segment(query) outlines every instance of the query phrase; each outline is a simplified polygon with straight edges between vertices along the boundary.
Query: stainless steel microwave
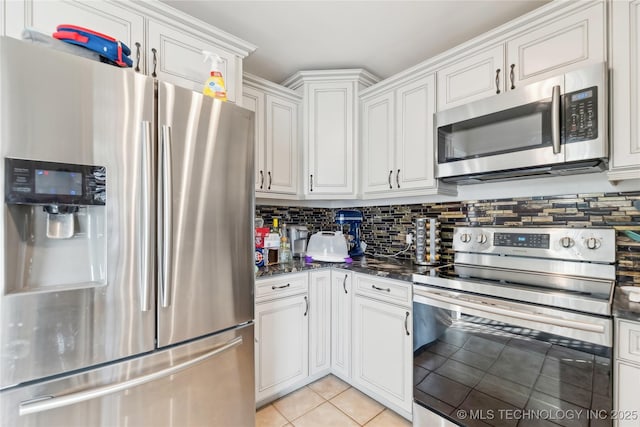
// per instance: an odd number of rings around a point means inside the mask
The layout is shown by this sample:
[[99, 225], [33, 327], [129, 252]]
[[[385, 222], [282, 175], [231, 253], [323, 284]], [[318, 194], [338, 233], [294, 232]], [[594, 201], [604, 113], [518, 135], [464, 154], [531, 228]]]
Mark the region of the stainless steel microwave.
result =
[[437, 146], [437, 176], [441, 181], [462, 184], [550, 175], [562, 175], [600, 171], [605, 170], [608, 156], [607, 119], [607, 71], [605, 63], [601, 63], [518, 88], [510, 92], [490, 97], [437, 113], [435, 119]]

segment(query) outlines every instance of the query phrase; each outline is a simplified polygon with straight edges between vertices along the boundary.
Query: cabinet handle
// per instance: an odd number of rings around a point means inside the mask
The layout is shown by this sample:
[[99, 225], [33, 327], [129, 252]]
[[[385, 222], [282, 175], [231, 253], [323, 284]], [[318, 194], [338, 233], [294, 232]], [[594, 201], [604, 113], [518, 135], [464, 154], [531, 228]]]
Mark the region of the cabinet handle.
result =
[[499, 86], [500, 78], [499, 80], [500, 71], [502, 70], [498, 69], [496, 71], [495, 83], [496, 87], [496, 94], [500, 94], [501, 92]]
[[314, 191], [313, 190], [313, 174], [310, 174], [310, 192]]
[[372, 288], [376, 290], [390, 292], [390, 288], [381, 288], [374, 285], [372, 285]]
[[308, 297], [306, 296], [304, 296], [304, 300], [305, 300], [306, 307], [305, 311], [304, 316], [307, 316], [309, 308], [309, 304]]
[[343, 287], [345, 294], [348, 294], [346, 287], [346, 282], [348, 275], [349, 274], [345, 274], [345, 276], [343, 280]]
[[393, 172], [393, 170], [390, 170], [388, 178], [389, 189], [393, 189], [393, 187], [391, 183], [391, 179]]
[[138, 42], [135, 43], [136, 49], [136, 65], [135, 70], [136, 72], [140, 72], [139, 64], [140, 62], [140, 50], [141, 44]]
[[290, 283], [285, 284], [287, 285], [277, 286], [273, 285], [272, 288], [272, 290], [281, 289], [285, 288], [290, 287]]
[[511, 85], [510, 89], [515, 89], [515, 71], [514, 73], [515, 64], [511, 64], [510, 69], [510, 75]]
[[157, 63], [157, 50], [154, 48], [152, 48], [153, 60], [153, 66], [152, 77], [157, 77], [156, 71]]
[[259, 171], [260, 177], [260, 189], [263, 189], [264, 185], [264, 174], [262, 170]]
[[268, 171], [268, 188], [266, 189], [271, 190], [272, 178], [272, 176], [271, 171]]
[[410, 332], [408, 330], [408, 319], [410, 314], [407, 310], [404, 324], [405, 328], [406, 334], [408, 337], [410, 334]]
[[397, 172], [396, 177], [396, 181], [397, 187], [399, 190], [400, 186], [399, 176], [400, 174], [400, 169], [398, 169]]

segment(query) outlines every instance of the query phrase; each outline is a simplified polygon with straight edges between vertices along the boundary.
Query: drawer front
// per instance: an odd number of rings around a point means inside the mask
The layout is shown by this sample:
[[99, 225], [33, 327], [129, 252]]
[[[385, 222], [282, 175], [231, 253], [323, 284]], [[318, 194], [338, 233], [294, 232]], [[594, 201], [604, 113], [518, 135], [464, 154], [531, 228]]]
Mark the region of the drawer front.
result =
[[623, 359], [637, 363], [640, 363], [640, 323], [631, 322], [622, 320], [618, 320], [617, 337], [618, 347], [618, 354], [616, 358]]
[[381, 279], [373, 276], [358, 274], [354, 276], [355, 282], [355, 293], [363, 295], [383, 301], [410, 307], [412, 303], [412, 288], [411, 283], [387, 279]]
[[308, 292], [308, 273], [304, 273], [296, 274], [285, 274], [275, 277], [256, 280], [256, 301], [261, 301], [279, 298]]

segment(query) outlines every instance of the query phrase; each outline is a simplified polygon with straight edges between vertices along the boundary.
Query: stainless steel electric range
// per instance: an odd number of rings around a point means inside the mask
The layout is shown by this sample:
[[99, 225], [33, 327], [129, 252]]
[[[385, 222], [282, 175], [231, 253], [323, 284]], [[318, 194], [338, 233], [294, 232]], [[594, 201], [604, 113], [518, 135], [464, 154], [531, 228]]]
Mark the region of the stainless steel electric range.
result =
[[414, 425], [427, 427], [444, 426], [553, 426], [561, 425], [592, 426], [611, 426], [610, 413], [612, 406], [612, 331], [611, 304], [615, 283], [615, 230], [610, 228], [547, 228], [459, 227], [453, 233], [454, 263], [414, 276]]

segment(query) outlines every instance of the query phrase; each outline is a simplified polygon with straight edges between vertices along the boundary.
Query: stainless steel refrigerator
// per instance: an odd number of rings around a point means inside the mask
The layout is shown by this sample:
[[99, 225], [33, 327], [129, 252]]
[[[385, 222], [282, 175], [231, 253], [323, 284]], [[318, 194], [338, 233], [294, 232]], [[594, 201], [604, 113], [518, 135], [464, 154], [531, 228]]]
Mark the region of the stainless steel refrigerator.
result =
[[255, 418], [253, 340], [253, 112], [136, 73], [12, 39], [0, 38], [0, 174], [6, 198], [0, 224], [3, 243], [0, 247], [0, 425], [15, 426], [253, 426]]

